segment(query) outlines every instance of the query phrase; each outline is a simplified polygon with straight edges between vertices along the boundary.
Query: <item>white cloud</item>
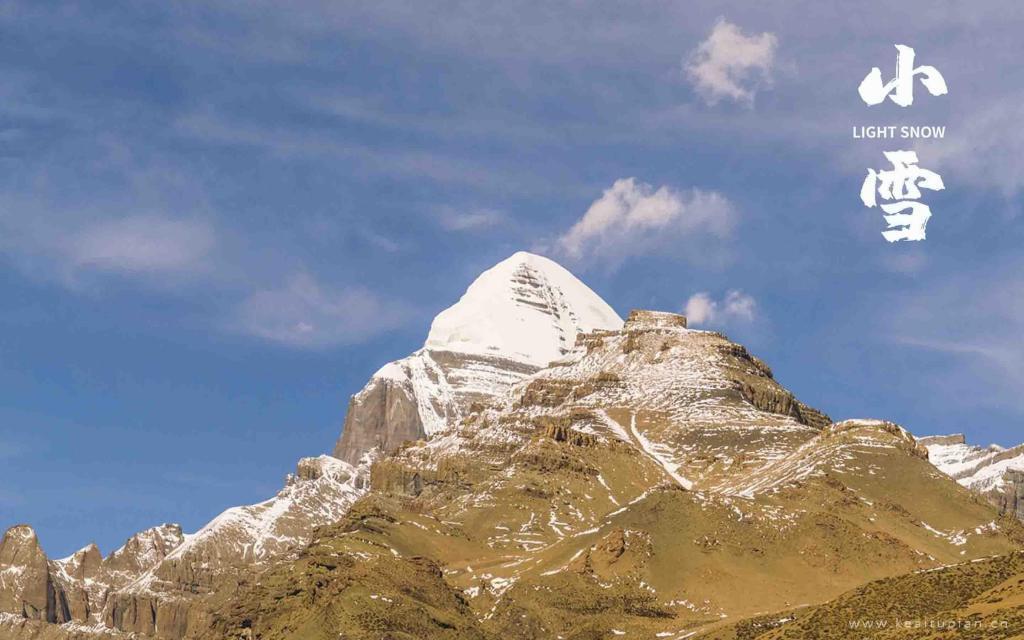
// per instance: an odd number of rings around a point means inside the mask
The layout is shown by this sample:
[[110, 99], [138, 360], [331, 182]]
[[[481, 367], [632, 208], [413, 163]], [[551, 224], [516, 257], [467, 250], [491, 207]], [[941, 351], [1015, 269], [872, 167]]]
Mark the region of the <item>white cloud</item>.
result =
[[244, 300], [238, 310], [234, 328], [247, 334], [293, 347], [314, 348], [356, 343], [399, 326], [407, 320], [410, 311], [403, 304], [387, 299], [361, 287], [330, 288], [320, 284], [311, 275], [301, 273], [291, 278], [282, 288], [256, 291]]
[[752, 323], [758, 315], [758, 308], [755, 298], [738, 290], [729, 290], [721, 301], [716, 301], [706, 292], [699, 292], [693, 295], [687, 300], [683, 312], [690, 325], [726, 325], [734, 323]]
[[703, 41], [691, 55], [685, 66], [686, 72], [698, 91], [708, 104], [714, 104], [724, 98], [739, 102], [752, 104], [756, 91], [765, 84], [770, 82], [778, 40], [774, 34], [767, 32], [756, 35], [746, 35], [740, 28], [721, 17], [711, 30], [707, 39]]
[[717, 308], [717, 304], [706, 292], [701, 292], [693, 295], [688, 299], [684, 307], [683, 313], [687, 318], [689, 324], [696, 325], [700, 325], [712, 320], [716, 314]]
[[614, 265], [631, 256], [648, 254], [670, 248], [679, 252], [681, 242], [689, 238], [723, 238], [730, 235], [736, 215], [734, 208], [726, 197], [716, 192], [698, 190], [678, 191], [665, 185], [657, 189], [634, 178], [624, 178], [617, 181], [592, 203], [584, 215], [564, 234], [558, 238], [556, 250], [571, 259], [580, 261], [597, 258]]
[[459, 232], [472, 231], [499, 226], [507, 221], [505, 215], [498, 211], [490, 209], [475, 209], [464, 211], [449, 207], [442, 207], [439, 212], [439, 222], [446, 230]]

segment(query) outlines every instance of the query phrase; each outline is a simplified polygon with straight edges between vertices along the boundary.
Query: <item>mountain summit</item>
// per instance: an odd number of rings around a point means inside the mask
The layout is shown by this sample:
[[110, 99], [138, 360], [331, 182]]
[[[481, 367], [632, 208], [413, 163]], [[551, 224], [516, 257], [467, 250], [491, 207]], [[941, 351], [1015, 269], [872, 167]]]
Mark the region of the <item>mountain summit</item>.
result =
[[498, 357], [542, 367], [566, 354], [572, 348], [579, 333], [621, 327], [623, 321], [605, 301], [563, 267], [548, 258], [525, 252], [518, 252], [483, 273], [472, 283], [458, 302], [435, 317], [425, 344], [426, 349]]
[[459, 301], [434, 318], [424, 347], [406, 358], [387, 364], [375, 373], [365, 387], [352, 398], [334, 455], [353, 464], [375, 447], [386, 453], [406, 441], [421, 439], [439, 432], [447, 425], [462, 418], [473, 403], [491, 403], [514, 384], [568, 353], [580, 334], [595, 330], [620, 328], [624, 322], [604, 300], [573, 275], [552, 260], [526, 252], [518, 252], [482, 273], [469, 287]]

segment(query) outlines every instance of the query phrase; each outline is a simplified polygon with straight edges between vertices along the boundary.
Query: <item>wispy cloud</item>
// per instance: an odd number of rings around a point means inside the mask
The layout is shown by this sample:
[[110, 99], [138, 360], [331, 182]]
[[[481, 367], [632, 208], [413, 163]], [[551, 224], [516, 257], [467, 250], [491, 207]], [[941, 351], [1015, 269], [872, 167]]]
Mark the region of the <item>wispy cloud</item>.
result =
[[347, 286], [334, 288], [322, 284], [307, 273], [298, 273], [280, 288], [260, 290], [249, 295], [239, 306], [231, 324], [235, 329], [256, 337], [288, 346], [306, 348], [320, 348], [355, 343], [395, 328], [407, 321], [410, 311], [403, 303], [384, 297], [364, 288]]
[[438, 219], [442, 227], [449, 231], [466, 232], [475, 231], [499, 226], [508, 222], [508, 218], [501, 212], [491, 209], [482, 208], [465, 210], [448, 206], [439, 208]]
[[140, 215], [101, 221], [83, 229], [58, 243], [66, 258], [75, 268], [148, 273], [179, 273], [198, 269], [216, 245], [216, 236], [211, 226], [204, 221], [176, 219], [153, 215]]
[[958, 401], [969, 404], [1013, 407], [1024, 413], [1020, 390], [1024, 385], [1024, 343], [1019, 339], [1024, 331], [1024, 280], [1021, 276], [1022, 265], [1018, 262], [1005, 267], [951, 277], [943, 283], [917, 295], [903, 296], [891, 302], [880, 318], [882, 335], [896, 344], [941, 355], [951, 360], [944, 366], [932, 366], [923, 372], [921, 380], [909, 380], [906, 384], [922, 384], [933, 393], [936, 389], [957, 394]]
[[730, 236], [737, 217], [735, 209], [731, 202], [720, 193], [695, 189], [680, 191], [667, 186], [656, 188], [631, 177], [618, 180], [597, 199], [571, 228], [556, 240], [556, 251], [577, 262], [598, 261], [610, 267], [616, 266], [628, 257], [646, 255], [671, 249], [678, 252], [681, 242], [695, 238], [720, 239]]
[[959, 182], [986, 189], [994, 189], [1007, 197], [1012, 197], [1024, 190], [1024, 164], [1019, 161], [1024, 155], [1024, 131], [1019, 124], [1024, 118], [1024, 95], [1017, 94], [984, 101], [984, 107], [965, 116], [962, 123], [943, 140], [927, 141], [918, 144], [929, 164], [949, 172]]
[[[140, 287], [158, 290], [184, 300], [196, 295], [207, 298], [215, 291], [207, 320], [225, 332], [241, 334], [297, 348], [309, 349], [356, 343], [399, 326], [410, 318], [405, 305], [356, 285], [325, 286], [307, 271], [301, 271], [279, 288], [264, 285], [285, 267], [276, 257], [273, 264], [257, 264], [259, 259], [253, 253], [234, 247], [221, 247], [213, 225], [201, 219], [184, 219], [158, 215], [138, 215], [44, 226], [26, 217], [4, 218], [8, 232], [0, 246], [0, 251], [33, 276], [56, 281], [74, 291], [104, 292], [111, 283], [128, 281]], [[373, 235], [365, 241], [383, 251], [398, 250], [386, 238]]]
[[174, 279], [197, 274], [209, 266], [208, 260], [217, 247], [217, 235], [213, 225], [203, 219], [174, 217], [160, 214], [147, 214], [99, 217], [95, 216], [47, 213], [36, 216], [30, 207], [25, 210], [10, 210], [0, 216], [0, 252], [35, 277], [57, 280], [73, 288], [78, 286], [83, 278], [106, 274], [142, 279], [152, 282], [164, 279]]
[[710, 34], [696, 49], [685, 63], [685, 71], [697, 90], [706, 102], [713, 105], [723, 99], [728, 99], [752, 105], [756, 92], [771, 81], [771, 74], [779, 38], [769, 32], [747, 35], [736, 25], [721, 17], [713, 27]]
[[499, 192], [534, 193], [548, 193], [564, 187], [553, 177], [542, 176], [520, 167], [500, 166], [481, 162], [466, 154], [452, 155], [435, 147], [402, 145], [394, 147], [359, 144], [333, 130], [301, 125], [275, 123], [271, 125], [247, 122], [244, 117], [233, 117], [208, 110], [183, 115], [173, 125], [175, 132], [183, 138], [206, 145], [252, 148], [268, 154], [281, 161], [309, 159], [342, 163], [349, 171], [363, 175], [398, 177]]

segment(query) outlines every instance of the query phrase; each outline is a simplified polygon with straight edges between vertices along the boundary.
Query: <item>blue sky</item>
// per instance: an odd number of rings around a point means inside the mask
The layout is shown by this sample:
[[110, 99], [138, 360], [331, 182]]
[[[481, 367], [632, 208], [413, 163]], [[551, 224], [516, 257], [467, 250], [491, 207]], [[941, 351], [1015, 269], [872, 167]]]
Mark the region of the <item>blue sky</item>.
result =
[[[835, 418], [866, 416], [894, 419], [919, 434], [962, 431], [977, 443], [1024, 441], [1024, 268], [1021, 205], [1024, 102], [1024, 16], [1016, 2], [787, 3], [785, 8], [726, 2], [576, 3], [381, 2], [325, 2], [103, 3], [101, 8], [46, 2], [0, 2], [0, 479], [0, 527], [29, 521], [55, 558], [95, 540], [108, 553], [136, 530], [171, 520], [192, 531], [226, 507], [271, 496], [299, 457], [331, 450], [349, 397], [379, 365], [418, 348], [435, 313], [453, 302], [477, 273], [519, 249], [543, 251], [573, 270], [623, 315], [633, 306], [695, 312], [766, 359], [782, 383]], [[947, 189], [925, 195], [933, 213], [925, 242], [888, 244], [879, 211], [864, 208], [857, 195], [867, 167], [884, 168], [882, 150], [916, 148], [923, 166], [941, 172]], [[892, 75], [897, 42], [915, 46], [919, 62], [941, 70], [950, 94], [933, 98], [918, 84], [913, 107], [865, 106], [855, 89], [872, 66]], [[927, 143], [852, 140], [854, 125], [946, 124], [947, 140]], [[656, 228], [598, 219], [610, 209], [614, 215], [655, 215]]]

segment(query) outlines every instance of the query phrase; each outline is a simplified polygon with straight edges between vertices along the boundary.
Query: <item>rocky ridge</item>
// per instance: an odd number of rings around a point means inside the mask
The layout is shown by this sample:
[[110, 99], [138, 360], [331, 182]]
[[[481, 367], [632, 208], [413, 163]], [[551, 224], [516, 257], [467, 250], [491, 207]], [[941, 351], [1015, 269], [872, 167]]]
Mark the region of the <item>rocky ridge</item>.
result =
[[197, 603], [220, 589], [230, 590], [239, 578], [259, 566], [278, 560], [304, 544], [316, 526], [336, 521], [365, 490], [369, 459], [359, 468], [328, 456], [300, 459], [295, 473], [286, 479], [286, 486], [274, 497], [259, 504], [230, 508], [194, 534], [184, 534], [178, 524], [166, 524], [133, 535], [124, 545], [104, 558], [94, 543], [61, 560], [48, 560], [30, 526], [20, 525], [9, 529], [0, 543], [0, 612], [16, 616], [0, 622], [32, 636], [42, 632], [34, 625], [14, 622], [22, 620], [55, 624], [73, 635], [119, 632], [177, 638], [202, 625], [204, 618]]
[[185, 537], [178, 525], [166, 524], [135, 534], [125, 544], [104, 559], [95, 544], [90, 544], [65, 559], [49, 560], [40, 546], [35, 533], [28, 525], [17, 525], [6, 532], [0, 544], [0, 611], [17, 614], [26, 619], [59, 624], [76, 621], [94, 623], [100, 621], [105, 601], [111, 592], [127, 585], [139, 575], [155, 567], [184, 542]]

